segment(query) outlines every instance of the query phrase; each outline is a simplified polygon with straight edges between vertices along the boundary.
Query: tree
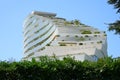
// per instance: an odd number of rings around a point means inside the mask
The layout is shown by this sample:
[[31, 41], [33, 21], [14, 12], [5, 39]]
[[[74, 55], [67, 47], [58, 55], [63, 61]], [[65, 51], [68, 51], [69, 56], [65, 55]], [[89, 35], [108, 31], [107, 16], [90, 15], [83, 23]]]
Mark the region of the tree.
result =
[[[116, 20], [114, 23], [110, 23], [109, 25], [109, 29], [107, 30], [111, 31], [115, 31], [115, 34], [119, 34], [120, 36], [120, 20]], [[114, 6], [115, 10], [116, 8], [117, 10], [118, 15], [120, 12], [120, 0], [108, 0], [108, 3]]]
[[111, 23], [109, 25], [109, 31], [115, 31], [115, 34], [119, 34], [120, 36], [120, 20], [115, 21], [117, 22]]
[[117, 9], [117, 13], [120, 13], [120, 0], [108, 0], [108, 3], [114, 5], [114, 8]]
[[74, 20], [74, 24], [79, 25], [80, 25], [80, 21], [76, 19]]

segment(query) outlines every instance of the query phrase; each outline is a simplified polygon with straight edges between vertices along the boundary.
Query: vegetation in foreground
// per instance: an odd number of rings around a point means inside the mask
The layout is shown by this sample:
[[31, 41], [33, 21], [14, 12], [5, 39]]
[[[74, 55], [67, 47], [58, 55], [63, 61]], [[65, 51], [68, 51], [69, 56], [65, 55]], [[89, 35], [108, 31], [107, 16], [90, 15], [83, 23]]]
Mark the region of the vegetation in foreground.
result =
[[13, 62], [1, 61], [0, 64], [0, 80], [120, 80], [120, 60], [119, 58], [115, 59], [110, 58], [100, 59], [96, 62], [92, 62], [86, 61], [83, 62], [75, 60], [74, 59], [69, 57], [65, 58], [62, 60], [58, 60], [57, 58], [41, 57], [39, 62], [34, 59], [31, 61], [27, 61]]

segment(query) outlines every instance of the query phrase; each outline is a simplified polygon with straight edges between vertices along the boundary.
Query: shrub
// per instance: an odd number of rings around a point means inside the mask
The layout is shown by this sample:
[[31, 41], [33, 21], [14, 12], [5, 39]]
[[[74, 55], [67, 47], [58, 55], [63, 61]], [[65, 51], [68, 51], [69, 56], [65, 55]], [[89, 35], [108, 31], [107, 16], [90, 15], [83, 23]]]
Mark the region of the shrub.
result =
[[60, 43], [60, 46], [66, 46], [66, 44], [64, 43]]
[[92, 32], [88, 30], [86, 30], [81, 33], [82, 34], [92, 34]]
[[96, 31], [98, 32], [94, 32], [94, 34], [100, 34], [100, 32]]
[[0, 64], [0, 80], [119, 80], [120, 78], [120, 58], [113, 59], [109, 57], [109, 58], [100, 59], [96, 62], [85, 61], [83, 62], [75, 60], [73, 59], [75, 58], [66, 57], [62, 60], [52, 58], [48, 57], [40, 57], [40, 61], [36, 61], [35, 59], [32, 59], [32, 61], [28, 61], [12, 62], [11, 63], [7, 61], [1, 61]]

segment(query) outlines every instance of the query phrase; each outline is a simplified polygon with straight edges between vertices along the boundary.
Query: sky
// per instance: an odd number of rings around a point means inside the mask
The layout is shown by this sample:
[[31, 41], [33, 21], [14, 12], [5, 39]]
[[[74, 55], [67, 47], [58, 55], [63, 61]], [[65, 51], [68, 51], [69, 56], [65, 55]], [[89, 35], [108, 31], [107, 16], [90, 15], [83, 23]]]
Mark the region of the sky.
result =
[[107, 35], [108, 49], [108, 56], [116, 57], [120, 57], [120, 53], [119, 49], [120, 45], [120, 35], [115, 35], [114, 32], [109, 32], [108, 29], [108, 25], [105, 25], [118, 19], [119, 19], [119, 15], [117, 13], [116, 15], [116, 10], [114, 9], [112, 5], [108, 5], [107, 2], [107, 0], [72, 0], [1, 0], [0, 3], [0, 61], [7, 60], [15, 59], [17, 61], [21, 60], [23, 56], [23, 23], [28, 14], [29, 14], [33, 11], [41, 11], [48, 12], [57, 13], [57, 16], [60, 17], [66, 18], [68, 20], [72, 20], [77, 19], [81, 22], [87, 25], [92, 26], [99, 29], [99, 30], [106, 31]]

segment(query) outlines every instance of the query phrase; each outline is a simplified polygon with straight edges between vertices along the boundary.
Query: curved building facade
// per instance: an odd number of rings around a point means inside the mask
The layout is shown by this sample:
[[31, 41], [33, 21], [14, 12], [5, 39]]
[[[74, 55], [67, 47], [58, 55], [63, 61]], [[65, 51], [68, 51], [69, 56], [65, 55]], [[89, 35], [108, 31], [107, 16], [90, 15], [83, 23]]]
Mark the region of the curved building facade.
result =
[[44, 17], [45, 16], [40, 16], [35, 12], [34, 14], [34, 12], [28, 16], [25, 21], [24, 26], [24, 55], [26, 56], [34, 54], [36, 52], [43, 50], [47, 44], [48, 44], [54, 39], [57, 32], [57, 30], [55, 26], [51, 20]]
[[57, 17], [55, 13], [52, 13], [35, 11], [28, 15], [24, 22], [23, 30], [24, 40], [24, 59], [29, 60], [33, 59], [31, 58], [35, 58], [37, 59], [38, 57], [47, 55], [49, 56], [53, 56], [53, 54], [60, 59], [61, 59], [67, 55], [69, 55], [76, 58], [74, 59], [77, 59], [82, 61], [85, 60], [89, 60], [93, 61], [99, 58], [106, 57], [107, 55], [107, 43], [106, 36], [105, 32], [99, 30], [89, 26], [87, 26], [78, 22], [77, 20], [75, 21], [67, 21], [66, 19]]

